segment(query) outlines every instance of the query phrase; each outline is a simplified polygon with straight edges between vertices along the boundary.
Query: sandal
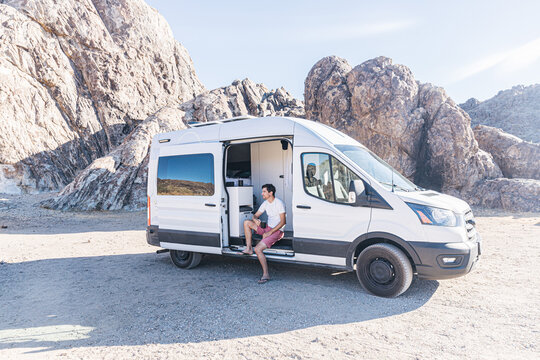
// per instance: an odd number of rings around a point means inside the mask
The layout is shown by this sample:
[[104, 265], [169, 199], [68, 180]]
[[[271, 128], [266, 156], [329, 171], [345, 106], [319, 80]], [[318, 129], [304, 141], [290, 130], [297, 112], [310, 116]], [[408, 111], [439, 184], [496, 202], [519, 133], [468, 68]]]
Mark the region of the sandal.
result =
[[258, 284], [264, 284], [268, 282], [269, 280], [270, 282], [270, 278], [261, 278], [258, 282]]

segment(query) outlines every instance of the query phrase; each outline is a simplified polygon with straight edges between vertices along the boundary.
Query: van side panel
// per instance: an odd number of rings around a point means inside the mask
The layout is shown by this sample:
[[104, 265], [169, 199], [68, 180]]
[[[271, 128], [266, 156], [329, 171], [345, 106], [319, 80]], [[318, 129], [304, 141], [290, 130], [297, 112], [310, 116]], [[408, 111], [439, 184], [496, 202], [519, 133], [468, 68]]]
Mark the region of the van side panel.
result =
[[220, 142], [201, 143], [177, 145], [173, 144], [160, 144], [152, 158], [149, 167], [149, 193], [151, 200], [151, 225], [155, 227], [151, 239], [158, 239], [161, 247], [172, 249], [209, 253], [221, 253], [222, 223], [221, 215], [223, 184], [222, 168], [223, 164], [222, 158], [223, 146]]

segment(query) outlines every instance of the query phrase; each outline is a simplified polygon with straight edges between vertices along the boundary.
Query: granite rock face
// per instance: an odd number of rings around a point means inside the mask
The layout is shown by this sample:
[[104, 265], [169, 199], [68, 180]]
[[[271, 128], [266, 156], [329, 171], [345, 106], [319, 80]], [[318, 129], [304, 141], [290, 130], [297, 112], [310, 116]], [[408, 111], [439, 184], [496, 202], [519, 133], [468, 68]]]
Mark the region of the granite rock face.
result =
[[465, 103], [460, 105], [471, 117], [473, 126], [481, 124], [499, 128], [506, 132], [525, 140], [540, 143], [540, 84], [528, 86], [519, 85], [507, 90], [501, 91], [495, 96], [485, 101], [481, 102], [474, 98], [470, 99]]
[[77, 173], [121, 143], [135, 127], [162, 107], [187, 101], [205, 90], [194, 71], [192, 62], [185, 48], [175, 40], [165, 20], [141, 0], [1, 0], [0, 5], [0, 127], [0, 191], [44, 191], [60, 189], [73, 180]]
[[311, 70], [305, 82], [306, 106], [306, 118], [323, 122], [345, 132], [359, 141], [388, 162], [403, 174], [421, 185], [435, 188], [443, 191], [467, 187], [482, 179], [500, 177], [501, 172], [488, 154], [479, 149], [470, 126], [470, 118], [447, 95], [443, 89], [429, 84], [419, 84], [414, 78], [410, 70], [405, 66], [392, 64], [391, 59], [380, 57], [365, 62], [353, 68], [342, 59], [335, 57], [328, 57], [319, 61]]
[[[471, 204], [499, 207], [513, 210], [532, 211], [540, 206], [538, 192], [540, 182], [533, 180], [506, 179], [491, 154], [479, 148], [473, 132], [468, 114], [451, 99], [442, 88], [417, 82], [408, 68], [402, 65], [393, 64], [390, 58], [380, 57], [365, 62], [353, 68], [345, 60], [333, 56], [321, 59], [310, 71], [305, 81], [306, 115], [308, 119], [317, 120], [343, 131], [362, 143], [415, 183], [420, 185], [464, 198]], [[474, 106], [475, 102], [470, 100], [469, 105]]]
[[152, 137], [159, 133], [184, 129], [188, 123], [213, 121], [242, 115], [265, 116], [304, 116], [303, 103], [294, 98], [282, 88], [277, 90], [269, 90], [262, 84], [257, 84], [248, 79], [241, 81], [235, 81], [232, 85], [220, 88], [204, 93], [189, 101], [174, 107], [166, 107], [148, 118], [141, 124], [125, 139], [123, 143], [107, 155], [98, 159], [76, 176], [75, 180], [63, 189], [57, 196], [42, 203], [44, 207], [62, 210], [116, 210], [120, 209], [139, 210], [146, 207], [146, 189], [148, 165], [148, 155]]
[[501, 169], [505, 177], [510, 178], [540, 179], [540, 144], [525, 141], [513, 135], [507, 133], [499, 129], [483, 125], [478, 125], [473, 130], [480, 147], [492, 155], [495, 161]]

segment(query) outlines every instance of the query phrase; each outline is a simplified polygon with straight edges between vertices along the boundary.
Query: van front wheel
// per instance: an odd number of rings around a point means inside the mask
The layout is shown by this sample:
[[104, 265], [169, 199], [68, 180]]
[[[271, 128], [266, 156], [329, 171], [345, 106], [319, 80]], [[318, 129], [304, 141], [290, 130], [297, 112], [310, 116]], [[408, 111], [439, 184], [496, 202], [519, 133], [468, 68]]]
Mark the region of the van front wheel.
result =
[[384, 243], [380, 243], [369, 246], [362, 251], [359, 256], [356, 263], [356, 272], [359, 280], [364, 289], [374, 295], [384, 297], [394, 297], [398, 296], [407, 290], [412, 282], [413, 274], [412, 267], [406, 255], [399, 249], [392, 245]]
[[177, 250], [170, 250], [170, 256], [172, 261], [177, 267], [182, 268], [190, 269], [196, 267], [200, 262], [202, 258], [202, 254], [194, 252], [183, 251]]

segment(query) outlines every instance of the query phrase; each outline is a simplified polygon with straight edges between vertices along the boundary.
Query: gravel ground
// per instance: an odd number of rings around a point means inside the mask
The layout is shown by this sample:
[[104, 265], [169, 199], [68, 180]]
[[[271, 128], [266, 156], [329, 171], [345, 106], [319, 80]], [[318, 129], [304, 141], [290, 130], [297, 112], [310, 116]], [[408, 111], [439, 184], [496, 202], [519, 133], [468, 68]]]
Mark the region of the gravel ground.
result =
[[476, 209], [478, 228], [483, 237], [483, 257], [473, 272], [464, 277], [442, 281], [415, 281], [405, 294], [395, 299], [377, 298], [364, 293], [353, 273], [342, 273], [327, 269], [270, 263], [272, 282], [259, 286], [260, 267], [256, 260], [214, 256], [206, 256], [199, 267], [188, 271], [174, 267], [167, 254], [155, 254], [156, 248], [146, 245], [144, 229], [147, 215], [143, 212], [92, 212], [88, 213], [60, 212], [38, 208], [34, 204], [50, 195], [0, 196], [0, 225], [8, 225], [0, 234], [0, 358], [186, 358], [246, 359], [353, 358], [455, 359], [472, 358], [540, 359], [540, 214], [512, 214], [491, 210]]

